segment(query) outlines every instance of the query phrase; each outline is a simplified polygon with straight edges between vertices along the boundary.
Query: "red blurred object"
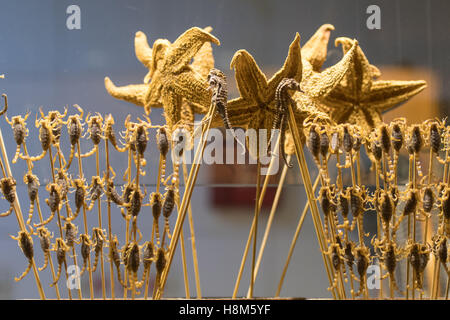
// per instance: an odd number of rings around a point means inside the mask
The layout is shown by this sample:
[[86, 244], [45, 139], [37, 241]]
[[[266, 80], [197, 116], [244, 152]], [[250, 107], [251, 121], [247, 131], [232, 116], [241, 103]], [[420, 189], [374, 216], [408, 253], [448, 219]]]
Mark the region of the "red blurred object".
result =
[[[234, 187], [215, 187], [212, 192], [213, 196], [212, 197], [213, 205], [217, 207], [254, 207], [255, 203], [256, 193], [256, 187], [241, 187], [238, 186]], [[274, 199], [276, 191], [276, 187], [267, 187], [264, 199], [262, 204], [262, 208], [270, 208]]]

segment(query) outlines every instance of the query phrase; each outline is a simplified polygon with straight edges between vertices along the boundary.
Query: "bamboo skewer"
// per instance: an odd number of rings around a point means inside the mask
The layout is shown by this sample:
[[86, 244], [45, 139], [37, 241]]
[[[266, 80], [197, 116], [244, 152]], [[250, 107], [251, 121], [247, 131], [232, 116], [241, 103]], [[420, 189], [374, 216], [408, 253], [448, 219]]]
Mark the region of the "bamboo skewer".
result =
[[[381, 161], [376, 160], [378, 161], [375, 162], [376, 167], [376, 171], [375, 169], [376, 175], [375, 179], [376, 183], [376, 193], [377, 195], [380, 190], [380, 180], [379, 182], [380, 176], [380, 167]], [[379, 214], [377, 214], [377, 240], [380, 241], [382, 225], [381, 218]], [[380, 281], [379, 298], [383, 298], [383, 281], [381, 278]], [[383, 166], [385, 190], [387, 191], [386, 188], [386, 171], [384, 166]]]
[[[186, 260], [184, 232], [182, 228], [181, 229], [180, 238], [180, 242], [182, 258], [183, 273], [184, 277], [185, 293], [186, 299], [190, 299], [190, 294], [189, 283], [187, 265]], [[177, 209], [178, 213], [180, 206], [179, 199], [179, 178], [178, 180], [179, 165], [175, 164], [173, 164], [173, 168], [174, 172], [176, 172], [177, 179], [176, 180], [176, 186], [177, 194], [175, 198]], [[180, 214], [179, 213], [176, 215], [178, 216]]]
[[[131, 176], [132, 156], [132, 152], [131, 148], [129, 148], [128, 153], [128, 160], [127, 175], [128, 185], [132, 184], [131, 183]], [[128, 245], [130, 240], [129, 227], [129, 218], [127, 213], [126, 218], [126, 248]], [[127, 294], [128, 290], [126, 285], [124, 289], [123, 299], [127, 300]], [[124, 283], [127, 284], [128, 273], [124, 271]]]
[[[433, 167], [433, 152], [431, 148], [430, 149], [429, 161], [428, 178], [428, 185], [431, 185], [432, 181]], [[423, 242], [426, 243], [428, 240], [428, 236], [429, 220], [428, 216], [425, 216], [425, 222]]]
[[[333, 212], [325, 217], [325, 223], [329, 223], [331, 232], [331, 240], [330, 242], [336, 245], [337, 238], [336, 235], [336, 228], [334, 216], [335, 212]], [[325, 168], [325, 177], [320, 179], [319, 179], [323, 187], [329, 187], [329, 181], [328, 160], [328, 156], [326, 159], [322, 157], [322, 167]], [[338, 277], [338, 288], [335, 289], [342, 291], [339, 293], [343, 299], [346, 299], [345, 289], [343, 279], [342, 269], [340, 266], [338, 271], [337, 269]], [[317, 168], [319, 169], [319, 177], [322, 177], [322, 174], [320, 172], [321, 168]], [[313, 193], [315, 192], [315, 188], [313, 186]], [[325, 240], [325, 244], [327, 243]], [[353, 157], [352, 160], [353, 162]]]
[[[104, 301], [106, 298], [106, 288], [104, 270], [103, 250], [103, 246], [100, 251], [100, 257], [101, 267], [102, 287], [102, 297]], [[101, 197], [99, 197], [98, 200], [98, 226], [102, 231], [102, 220], [101, 201]], [[100, 176], [99, 154], [98, 146], [95, 153], [96, 155], [96, 172], [97, 176]]]
[[[110, 173], [109, 150], [109, 141], [106, 137], [105, 142], [105, 150], [106, 172], [106, 177], [107, 189], [110, 177]], [[111, 244], [112, 238], [111, 214], [111, 201], [109, 197], [107, 197], [107, 203], [108, 225], [108, 240]], [[113, 259], [110, 259], [110, 275], [111, 295], [111, 299], [115, 301], [115, 291], [114, 274], [114, 270]], [[111, 252], [111, 245], [110, 247], [110, 254]]]
[[[309, 203], [306, 203], [303, 210], [298, 223], [297, 226], [293, 239], [292, 239], [288, 254], [282, 273], [278, 286], [275, 296], [275, 297], [279, 297], [282, 287], [287, 270], [298, 239], [299, 235], [303, 225], [303, 223], [309, 208]], [[315, 190], [319, 184], [320, 178], [318, 175], [313, 186], [313, 190]], [[335, 294], [334, 292], [333, 290], [333, 294]]]
[[[279, 201], [284, 184], [288, 168], [285, 164], [284, 164], [280, 179], [272, 205], [265, 231], [262, 242], [260, 248], [255, 268], [254, 277], [254, 281], [256, 281], [257, 273], [258, 275], [259, 268], [265, 248], [274, 217], [278, 206]], [[291, 158], [291, 155], [287, 155], [287, 162], [290, 162]], [[259, 202], [258, 206], [261, 206], [263, 197]], [[267, 185], [265, 180], [263, 189]], [[271, 170], [269, 165], [269, 172]], [[271, 160], [274, 161], [274, 159]]]
[[[254, 216], [250, 230], [246, 245], [245, 247], [243, 256], [235, 285], [235, 287], [233, 293], [232, 298], [235, 299], [239, 288], [241, 279], [248, 253], [248, 252], [253, 235], [255, 227], [255, 218]], [[258, 205], [259, 208], [263, 207], [262, 206], [262, 204], [270, 177], [271, 176], [267, 175], [264, 182], [260, 195]], [[271, 170], [274, 162], [270, 162], [268, 171], [271, 172]], [[277, 139], [275, 150], [278, 150], [278, 144], [280, 139]]]
[[257, 139], [258, 146], [257, 150], [257, 175], [256, 190], [255, 211], [254, 216], [255, 226], [253, 234], [253, 243], [252, 254], [251, 275], [249, 292], [247, 298], [253, 298], [254, 283], [255, 277], [255, 261], [257, 241], [257, 237], [258, 221], [260, 210], [259, 204], [260, 192], [261, 175], [260, 172], [261, 166], [259, 158], [259, 139]]
[[167, 278], [173, 258], [174, 253], [180, 234], [181, 228], [183, 224], [187, 209], [197, 177], [200, 164], [200, 160], [203, 155], [203, 152], [206, 145], [207, 136], [214, 116], [216, 108], [214, 104], [210, 106], [210, 110], [206, 116], [208, 120], [206, 127], [202, 128], [201, 141], [199, 148], [197, 149], [185, 189], [185, 192], [180, 207], [179, 213], [170, 244], [169, 250], [169, 254], [165, 268], [161, 276], [161, 280], [155, 296], [158, 300], [161, 297]]
[[[435, 279], [438, 278], [440, 273], [440, 265], [438, 257], [434, 257], [434, 261], [432, 281], [431, 291], [431, 295], [430, 295], [432, 299], [436, 299], [437, 293], [437, 282], [439, 282]], [[448, 162], [446, 161], [444, 165], [444, 167], [442, 181], [445, 184], [449, 182], [448, 175]], [[446, 139], [446, 148], [445, 159], [448, 159], [449, 153], [447, 142], [447, 136]], [[441, 224], [438, 228], [437, 232], [438, 234], [442, 234], [443, 230], [443, 224]]]
[[[24, 155], [25, 155], [27, 159], [26, 161], [28, 169], [31, 173], [32, 168], [32, 164], [30, 160], [28, 158], [28, 153], [27, 149], [26, 144], [27, 143], [23, 142]], [[36, 197], [36, 206], [38, 213], [40, 223], [44, 222], [40, 205], [39, 194]], [[52, 280], [54, 284], [56, 277], [53, 262], [51, 255], [49, 255], [48, 260], [49, 258], [49, 263], [52, 276]], [[61, 299], [59, 289], [58, 283], [56, 283], [54, 287], [55, 289], [55, 293], [58, 300], [60, 300]]]
[[[0, 147], [2, 152], [4, 163], [0, 158], [0, 163], [2, 171], [4, 177], [12, 177], [12, 175], [8, 159], [1, 129], [0, 130]], [[26, 232], [26, 229], [22, 214], [16, 191], [15, 199], [13, 207], [18, 224], [21, 230], [22, 231]], [[41, 301], [46, 299], [39, 275], [38, 270], [36, 266], [34, 257], [31, 262], [34, 275]], [[6, 171], [4, 170], [6, 166]]]
[[[156, 192], [159, 193], [161, 180], [161, 172], [163, 157], [161, 153], [160, 153], [158, 165], [158, 171], [156, 185]], [[147, 300], [148, 298], [148, 293], [150, 277], [150, 270], [148, 271], [146, 275], [145, 284], [144, 299]], [[155, 243], [154, 239], [155, 233], [155, 229], [157, 221], [153, 220], [152, 230], [151, 237], [151, 243]], [[155, 286], [156, 288], [156, 284], [155, 282]]]
[[324, 254], [325, 250], [325, 239], [322, 227], [322, 223], [320, 217], [311, 184], [310, 177], [303, 150], [298, 129], [295, 122], [295, 117], [292, 108], [291, 104], [288, 104], [288, 108], [289, 114], [288, 118], [289, 128], [292, 133], [293, 139], [294, 139], [295, 151], [299, 164], [301, 174], [305, 187], [306, 192], [312, 215], [317, 237], [318, 239], [319, 245], [324, 262], [324, 264], [327, 274], [329, 281], [331, 287], [333, 282], [330, 271], [331, 263], [329, 257]]
[[[71, 211], [68, 202], [67, 195], [62, 199], [65, 203], [67, 219], [71, 217]], [[78, 269], [78, 265], [76, 255], [75, 246], [72, 246], [73, 261], [76, 268], [77, 271]], [[58, 158], [59, 162], [60, 170], [63, 170], [64, 166], [63, 166], [61, 157], [61, 153], [58, 145]], [[82, 295], [81, 286], [78, 286], [78, 292], [79, 300], [83, 300]], [[78, 281], [80, 280], [78, 279], [77, 279]]]
[[[417, 161], [416, 157], [416, 153], [414, 153], [413, 160], [413, 185], [414, 191], [417, 187], [417, 179], [416, 175], [417, 175], [416, 171], [417, 171], [416, 165]], [[413, 243], [416, 243], [416, 211], [414, 211], [413, 213], [412, 211], [413, 216], [412, 218], [413, 224], [412, 229], [413, 227]], [[412, 299], [415, 300], [415, 289], [416, 275], [414, 271], [413, 274], [413, 278], [412, 276], [413, 282], [413, 288], [412, 295]]]
[[[407, 258], [406, 283], [406, 300], [409, 300], [410, 282], [410, 265], [409, 258]], [[413, 159], [410, 155], [409, 160], [409, 181], [410, 185], [412, 183], [413, 175], [412, 171], [413, 169]], [[408, 241], [411, 240], [411, 215], [408, 215], [408, 222], [407, 233]], [[414, 284], [412, 290], [414, 291]]]
[[[48, 152], [49, 154], [49, 158], [51, 170], [52, 178], [53, 183], [57, 183], [56, 182], [54, 171], [54, 166], [52, 152], [52, 146], [49, 146]], [[59, 230], [61, 239], [64, 239], [63, 234], [61, 221], [60, 212], [59, 208], [56, 210], [57, 214], [57, 223]], [[66, 281], [68, 281], [69, 277], [67, 270], [67, 263], [65, 258], [64, 261], [64, 268], [66, 277]], [[71, 288], [67, 287], [69, 299], [72, 300]]]
[[[94, 298], [93, 281], [92, 277], [91, 262], [91, 256], [89, 251], [88, 258], [88, 267], [87, 265], [89, 276], [89, 283], [90, 295], [92, 301]], [[82, 162], [80, 148], [80, 143], [78, 140], [77, 144], [78, 160], [79, 173], [80, 179], [84, 179], [84, 176]], [[89, 233], [89, 231], [87, 222], [86, 207], [84, 203], [83, 202], [82, 208], [83, 212], [83, 216], [84, 232], [87, 236]]]
[[185, 293], [186, 299], [190, 299], [190, 294], [189, 283], [187, 267], [186, 261], [186, 257], [184, 241], [184, 234], [183, 229], [181, 229], [180, 238], [180, 246], [182, 257], [183, 273], [184, 277]]
[[[193, 219], [192, 208], [190, 203], [188, 206], [188, 217], [190, 229], [191, 239], [192, 252], [193, 258], [194, 271], [196, 286], [197, 299], [202, 299], [201, 287], [200, 282], [200, 276], [198, 264], [197, 249], [196, 250], [195, 233]], [[188, 173], [187, 168], [185, 161], [185, 155], [183, 155], [183, 164], [182, 162], [183, 170], [183, 178], [186, 186]]]

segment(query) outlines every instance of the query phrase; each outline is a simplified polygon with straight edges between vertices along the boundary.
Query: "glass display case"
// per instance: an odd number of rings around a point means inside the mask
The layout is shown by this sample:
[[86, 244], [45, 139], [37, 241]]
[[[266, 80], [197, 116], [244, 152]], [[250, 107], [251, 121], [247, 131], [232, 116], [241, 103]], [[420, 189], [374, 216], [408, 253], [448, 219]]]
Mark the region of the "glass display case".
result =
[[0, 88], [7, 111], [0, 117], [1, 176], [0, 227], [0, 299], [113, 299], [218, 298], [445, 299], [449, 290], [446, 240], [450, 233], [450, 201], [447, 116], [450, 98], [446, 88], [450, 80], [448, 21], [450, 2], [442, 0], [373, 2], [369, 1], [121, 1], [29, 1], [15, 2], [0, 0]]

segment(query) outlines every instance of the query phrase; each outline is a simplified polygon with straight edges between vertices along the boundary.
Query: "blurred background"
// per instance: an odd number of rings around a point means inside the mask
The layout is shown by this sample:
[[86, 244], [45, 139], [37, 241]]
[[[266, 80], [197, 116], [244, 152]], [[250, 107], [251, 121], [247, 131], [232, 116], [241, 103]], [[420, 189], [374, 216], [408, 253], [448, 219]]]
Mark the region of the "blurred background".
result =
[[[35, 155], [41, 152], [34, 120], [40, 105], [45, 112], [55, 109], [62, 111], [68, 105], [70, 114], [76, 113], [73, 104], [79, 104], [87, 112], [111, 113], [116, 120], [116, 129], [120, 130], [127, 114], [133, 119], [143, 114], [143, 108], [110, 97], [104, 87], [104, 77], [108, 76], [118, 85], [141, 83], [148, 70], [136, 59], [134, 52], [134, 34], [139, 30], [146, 32], [150, 46], [157, 37], [173, 41], [188, 28], [213, 26], [212, 32], [221, 42], [221, 47], [213, 46], [216, 67], [224, 71], [228, 77], [230, 98], [238, 96], [229, 62], [237, 50], [244, 49], [251, 53], [268, 78], [281, 67], [296, 32], [300, 33], [302, 46], [323, 23], [334, 24], [325, 67], [336, 63], [342, 56], [341, 48], [334, 47], [334, 39], [341, 36], [356, 38], [371, 63], [379, 67], [382, 73], [381, 79], [410, 80], [425, 79], [429, 87], [407, 103], [385, 115], [386, 122], [401, 115], [411, 122], [418, 122], [430, 118], [446, 116], [450, 105], [450, 93], [446, 89], [450, 81], [450, 45], [449, 22], [450, 2], [445, 0], [391, 1], [332, 0], [308, 1], [229, 0], [217, 1], [76, 1], [81, 10], [81, 30], [68, 30], [66, 26], [68, 1], [0, 1], [0, 73], [6, 76], [0, 80], [0, 91], [8, 94], [9, 104], [8, 117], [32, 111], [28, 123], [30, 133], [27, 142], [29, 154]], [[255, 168], [250, 165], [215, 165], [202, 167], [192, 201], [202, 291], [204, 297], [231, 297], [253, 215]], [[274, 296], [295, 228], [306, 199], [298, 168], [294, 166], [289, 172], [255, 286], [255, 296], [268, 297]], [[331, 297], [311, 218], [308, 214], [280, 295], [288, 297]], [[26, 268], [27, 262], [17, 245], [9, 236], [17, 234], [18, 229], [16, 219], [12, 216], [0, 220], [0, 299], [39, 298], [32, 272], [18, 284], [13, 280]], [[179, 251], [174, 261], [165, 292], [166, 297], [185, 297], [185, 292]], [[156, 148], [153, 129], [147, 155], [146, 176], [141, 179], [150, 194], [154, 190], [159, 155]], [[11, 167], [18, 183], [18, 194], [24, 213], [28, 211], [27, 192], [21, 179], [27, 168], [23, 160]], [[368, 5], [377, 4], [381, 10], [381, 30], [369, 30], [366, 25]], [[111, 163], [117, 173], [116, 182], [120, 185], [128, 157], [113, 150]], [[268, 204], [263, 207], [258, 235], [260, 244], [277, 181], [275, 177], [268, 192]], [[1, 118], [0, 123], [10, 160], [14, 156], [15, 148], [11, 127]], [[35, 164], [34, 173], [40, 177], [42, 187], [49, 181], [50, 171], [48, 157]], [[152, 218], [149, 208], [145, 207], [138, 218], [145, 242], [151, 230]], [[188, 228], [186, 223], [185, 233], [191, 296], [196, 296]], [[125, 227], [119, 211], [113, 206], [113, 231], [123, 245]], [[55, 298], [55, 290], [49, 287], [51, 272], [47, 269], [40, 273], [47, 297]], [[242, 279], [239, 296], [247, 294], [250, 275], [249, 260]], [[93, 158], [84, 161], [85, 175], [89, 177], [96, 172]], [[151, 114], [153, 124], [163, 124], [162, 110], [154, 109]], [[94, 274], [95, 296], [101, 297], [101, 279], [98, 271]], [[41, 266], [44, 260], [35, 237], [36, 265]], [[62, 137], [64, 154], [68, 154], [69, 148], [67, 133], [64, 127]], [[97, 223], [96, 207], [88, 214], [90, 227]], [[82, 281], [83, 295], [88, 298], [87, 274]], [[86, 139], [82, 143], [83, 153], [91, 148], [92, 143]], [[68, 297], [62, 278], [59, 286], [63, 297]], [[2, 213], [10, 206], [2, 199], [0, 206]], [[374, 215], [369, 215], [365, 222], [371, 228]], [[45, 218], [49, 214], [46, 205], [41, 201]], [[315, 167], [310, 158], [311, 175], [315, 177]], [[76, 177], [77, 167], [73, 165], [70, 172]], [[41, 200], [48, 193], [41, 187]], [[363, 168], [370, 175], [367, 160]], [[108, 279], [109, 264], [105, 264], [105, 271]], [[104, 147], [102, 143], [99, 148], [103, 157]], [[58, 231], [52, 222], [50, 229]]]

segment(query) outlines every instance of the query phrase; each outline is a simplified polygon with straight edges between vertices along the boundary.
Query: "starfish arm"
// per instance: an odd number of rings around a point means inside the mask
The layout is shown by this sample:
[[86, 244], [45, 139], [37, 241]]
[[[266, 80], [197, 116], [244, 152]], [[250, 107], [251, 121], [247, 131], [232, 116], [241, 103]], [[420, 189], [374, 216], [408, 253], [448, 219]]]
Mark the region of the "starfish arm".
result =
[[330, 124], [332, 121], [329, 116], [328, 113], [321, 110], [320, 106], [321, 104], [316, 100], [312, 99], [305, 94], [300, 92], [294, 94], [293, 99], [295, 105], [293, 105], [294, 109], [294, 113], [299, 130], [302, 131], [303, 127], [303, 123], [306, 118], [317, 121], [322, 123], [326, 123]]
[[349, 93], [345, 88], [340, 85], [338, 85], [327, 95], [318, 99], [321, 103], [325, 105], [329, 110], [334, 109], [339, 110], [346, 107], [351, 107], [357, 103], [352, 94]]
[[161, 93], [161, 97], [164, 108], [164, 115], [169, 132], [171, 132], [174, 125], [178, 123], [181, 119], [181, 113], [182, 97], [175, 92], [175, 91], [170, 88], [164, 88]]
[[371, 72], [373, 77], [373, 79], [377, 79], [381, 76], [381, 72], [376, 66], [372, 65], [370, 65]]
[[[234, 99], [227, 102], [228, 116], [231, 125], [234, 129], [234, 127], [247, 128], [250, 121], [254, 116], [258, 110], [257, 106], [253, 105], [241, 97], [238, 98]], [[223, 121], [217, 112], [212, 123], [212, 127], [223, 127]]]
[[164, 83], [164, 87], [170, 88], [172, 90], [177, 94], [181, 96], [191, 103], [202, 105], [206, 108], [209, 108], [211, 101], [211, 92], [207, 88], [207, 84], [206, 80], [201, 77], [198, 73], [192, 71], [192, 70], [189, 66], [185, 72], [175, 75], [177, 76], [168, 77]]
[[166, 61], [165, 58], [169, 49], [171, 45], [170, 41], [166, 39], [158, 39], [154, 41], [152, 49], [152, 54], [151, 61], [148, 74], [147, 74], [143, 82], [148, 82], [152, 79], [154, 74], [159, 72], [160, 73], [167, 68], [165, 68]]
[[197, 27], [195, 27], [188, 30], [181, 35], [170, 47], [165, 59], [164, 68], [169, 72], [174, 73], [178, 72], [187, 66], [203, 45], [206, 42], [212, 42], [216, 44], [216, 45], [220, 45], [220, 41], [215, 37], [209, 33]]
[[183, 101], [181, 107], [181, 120], [183, 123], [192, 124], [194, 123], [195, 117], [194, 111], [192, 105], [189, 103], [185, 101]]
[[293, 78], [300, 83], [302, 79], [302, 56], [300, 46], [300, 37], [298, 33], [297, 33], [294, 39], [289, 48], [288, 55], [283, 66], [268, 82], [268, 91], [275, 93], [275, 91], [280, 82], [284, 78]]
[[[191, 65], [192, 69], [198, 73], [205, 78], [206, 78], [211, 69], [214, 68], [214, 60], [212, 46], [210, 42], [205, 42], [194, 57]], [[211, 32], [213, 28], [207, 27], [203, 29], [207, 32]]]
[[[378, 69], [370, 64], [364, 53], [358, 45], [353, 61], [352, 66], [346, 76], [345, 81], [349, 89], [354, 93], [355, 99], [360, 99], [359, 95], [369, 91], [374, 77], [379, 76], [380, 73]], [[342, 47], [343, 53], [346, 54], [351, 48], [353, 43], [352, 39], [344, 37], [340, 37], [335, 40], [335, 45], [337, 46], [340, 44]]]
[[262, 72], [251, 55], [245, 50], [239, 50], [234, 55], [230, 64], [230, 68], [235, 70], [235, 77], [238, 89], [241, 97], [249, 101], [265, 101], [265, 96], [268, 90], [266, 76]]
[[374, 108], [380, 113], [384, 112], [401, 104], [420, 92], [426, 88], [426, 82], [422, 80], [414, 81], [384, 81], [381, 80], [372, 82], [372, 87], [370, 92], [362, 102], [365, 105], [369, 108]]
[[361, 108], [351, 113], [350, 112], [348, 117], [345, 122], [351, 124], [357, 124], [362, 129], [365, 134], [369, 134], [372, 130], [378, 127], [382, 122], [382, 117], [380, 112], [375, 109], [365, 108]]
[[358, 44], [355, 39], [351, 48], [338, 63], [333, 66], [328, 68], [320, 73], [314, 72], [310, 63], [304, 60], [304, 71], [303, 80], [301, 84], [302, 89], [311, 97], [319, 97], [328, 95], [342, 80], [349, 69], [353, 60]]
[[327, 46], [329, 41], [330, 33], [335, 29], [333, 25], [329, 24], [323, 24], [315, 33], [304, 45], [301, 50], [302, 57], [306, 60], [312, 65], [313, 71], [318, 72], [321, 70], [322, 66], [326, 59], [327, 55]]
[[192, 109], [194, 114], [206, 114], [208, 111], [208, 107], [207, 107], [204, 105], [196, 103], [189, 102], [189, 105], [191, 109]]
[[120, 87], [116, 87], [114, 83], [110, 79], [109, 77], [105, 77], [104, 81], [106, 90], [112, 97], [126, 101], [143, 107], [145, 103], [144, 103], [148, 88], [148, 85], [144, 84], [134, 84]]
[[135, 41], [134, 39], [135, 49], [135, 53], [136, 57], [143, 65], [149, 69], [151, 68], [152, 58], [152, 50], [149, 45], [145, 33], [141, 31], [137, 31], [135, 35]]
[[146, 94], [144, 100], [144, 107], [147, 114], [151, 113], [150, 112], [150, 107], [161, 103], [161, 92], [163, 88], [162, 82], [161, 79], [161, 75], [158, 71], [153, 74], [152, 81], [148, 84], [146, 85], [148, 89], [147, 88]]

